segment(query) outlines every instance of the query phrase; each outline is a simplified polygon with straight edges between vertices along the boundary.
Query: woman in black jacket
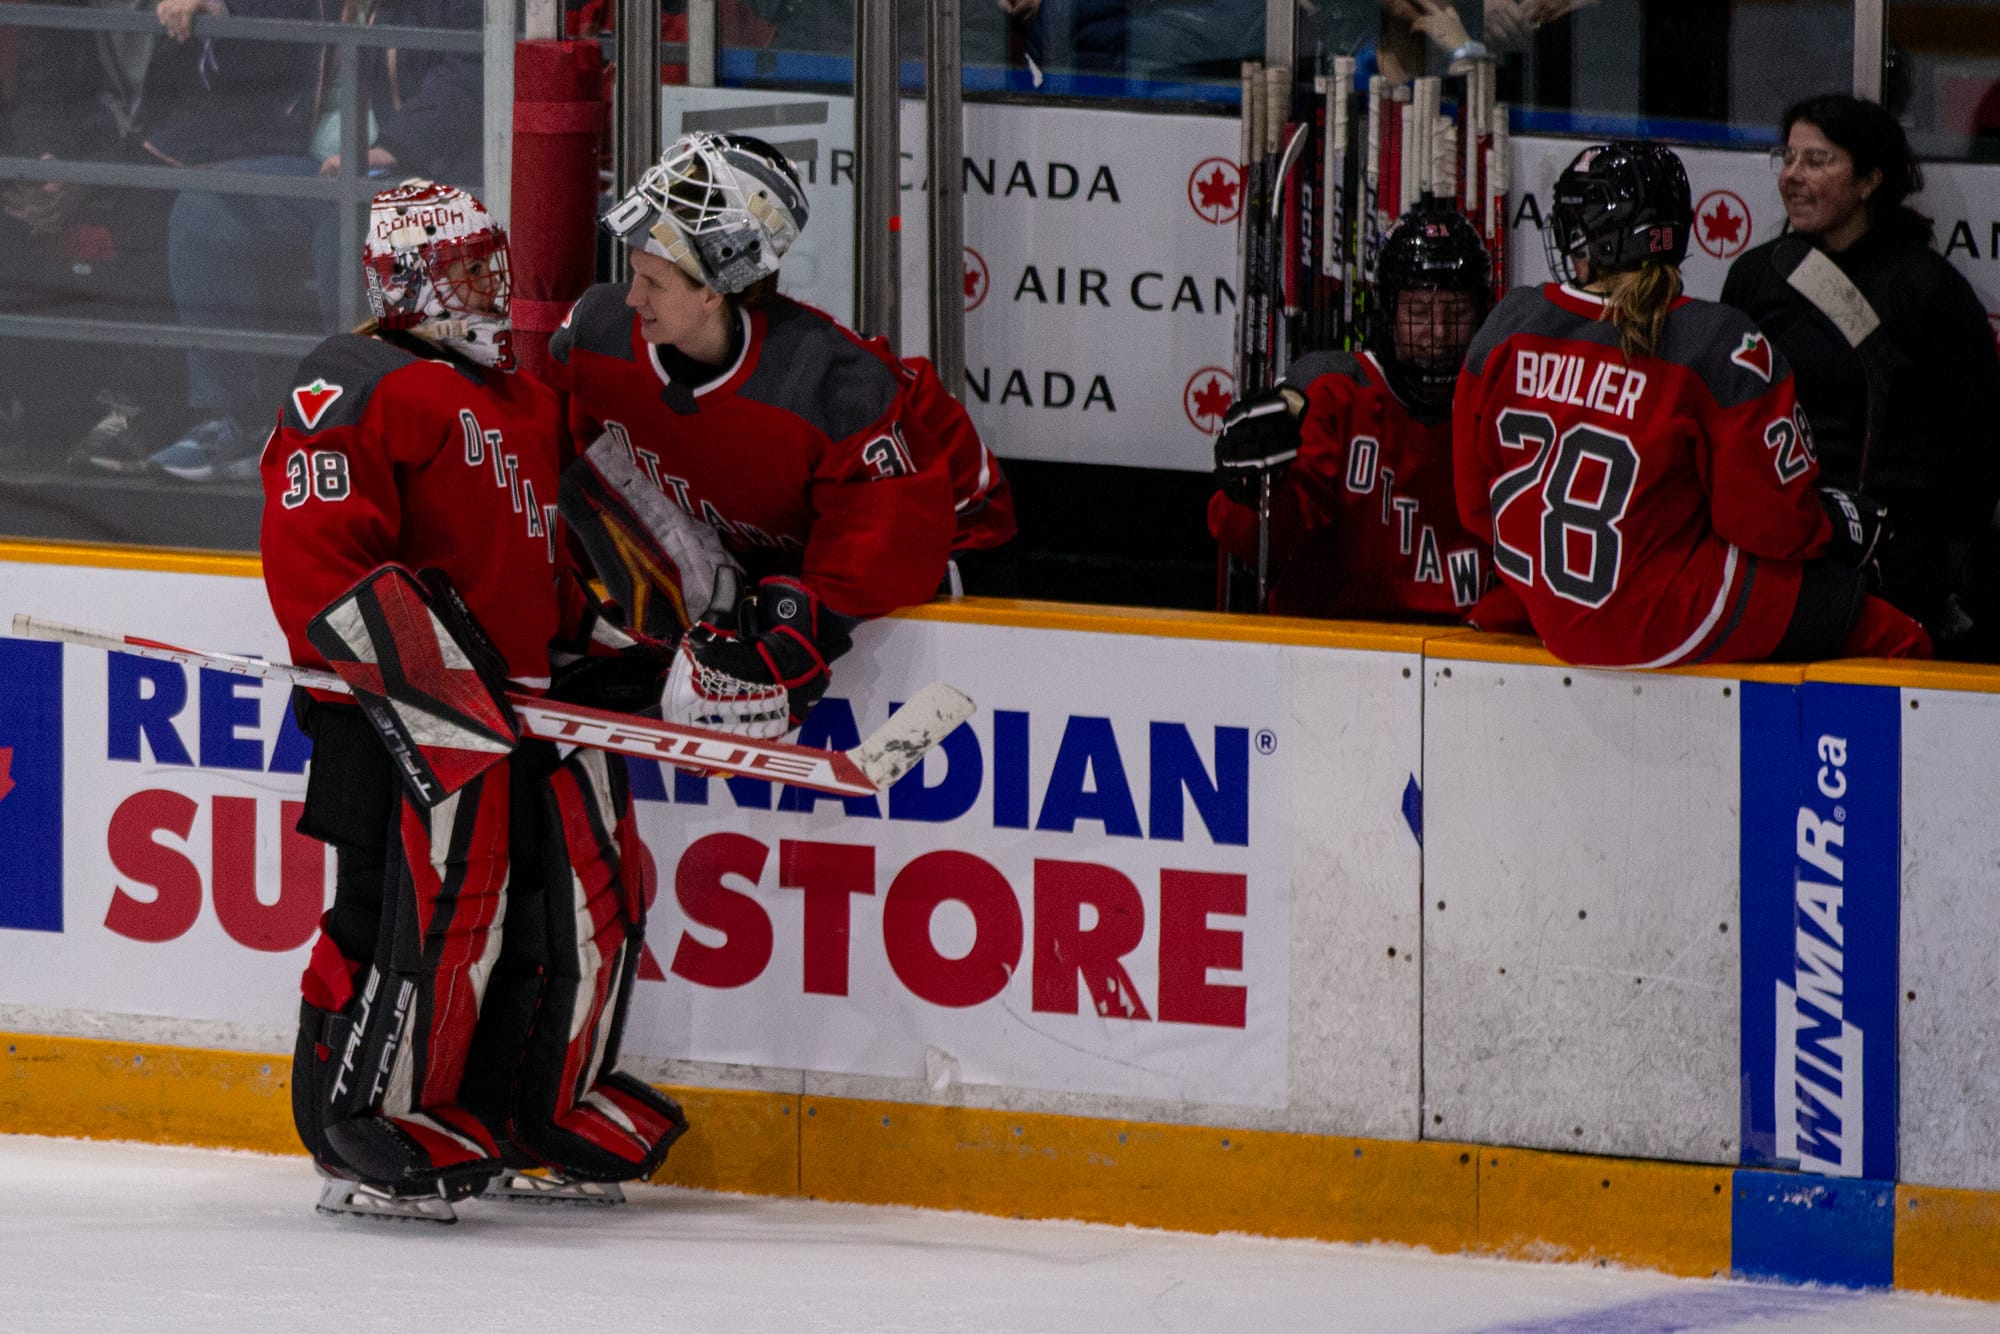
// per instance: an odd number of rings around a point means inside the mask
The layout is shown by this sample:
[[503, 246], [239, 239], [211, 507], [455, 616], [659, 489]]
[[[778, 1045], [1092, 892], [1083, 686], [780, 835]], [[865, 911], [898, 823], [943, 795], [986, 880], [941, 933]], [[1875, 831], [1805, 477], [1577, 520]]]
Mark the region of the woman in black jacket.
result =
[[2000, 364], [1984, 306], [1969, 284], [1932, 246], [1930, 222], [1904, 202], [1922, 186], [1921, 174], [1900, 124], [1880, 105], [1844, 95], [1825, 95], [1794, 104], [1783, 116], [1784, 145], [1771, 151], [1789, 226], [1785, 235], [1748, 251], [1733, 263], [1721, 299], [1750, 315], [1790, 361], [1828, 483], [1872, 495], [1887, 505], [1895, 535], [1882, 551], [1883, 596], [1930, 629], [1942, 657], [1979, 653], [1966, 610], [1978, 611], [1977, 598], [1954, 598], [1953, 569], [1992, 528], [2000, 495]]

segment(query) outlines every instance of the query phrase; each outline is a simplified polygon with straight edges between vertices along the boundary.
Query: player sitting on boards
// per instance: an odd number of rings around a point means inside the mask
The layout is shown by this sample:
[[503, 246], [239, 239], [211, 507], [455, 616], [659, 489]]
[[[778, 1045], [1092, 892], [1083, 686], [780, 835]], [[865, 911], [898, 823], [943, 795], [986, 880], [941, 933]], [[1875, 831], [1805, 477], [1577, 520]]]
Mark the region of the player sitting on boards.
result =
[[1283, 383], [1230, 408], [1215, 446], [1217, 492], [1209, 501], [1208, 526], [1225, 550], [1246, 563], [1258, 557], [1261, 488], [1270, 477], [1268, 553], [1276, 572], [1267, 609], [1281, 614], [1348, 618], [1481, 620], [1497, 606], [1492, 601], [1474, 615], [1491, 582], [1484, 547], [1461, 528], [1452, 489], [1450, 403], [1463, 355], [1486, 311], [1490, 269], [1487, 253], [1469, 222], [1441, 205], [1411, 211], [1392, 230], [1379, 258], [1376, 311], [1365, 352], [1309, 352], [1291, 365]]
[[827, 688], [834, 664], [863, 620], [930, 599], [940, 589], [952, 552], [1004, 542], [1015, 527], [1004, 475], [926, 362], [901, 363], [879, 339], [864, 341], [823, 313], [777, 294], [779, 264], [808, 219], [798, 174], [774, 147], [750, 137], [699, 132], [683, 135], [603, 217], [604, 228], [630, 251], [631, 283], [589, 288], [551, 341], [551, 380], [567, 393], [570, 433], [591, 445], [565, 476], [564, 512], [633, 627], [651, 632], [656, 614], [671, 624], [680, 609], [665, 605], [647, 559], [631, 559], [619, 503], [653, 500], [710, 526], [745, 572], [750, 594], [737, 601], [724, 594], [681, 644], [661, 703], [665, 720], [775, 738], [798, 726]]
[[621, 759], [590, 749], [559, 758], [550, 742], [519, 739], [504, 692], [543, 692], [598, 704], [595, 662], [637, 660], [639, 675], [656, 683], [668, 659], [604, 623], [570, 567], [556, 512], [561, 421], [557, 396], [529, 376], [510, 374], [507, 238], [477, 199], [454, 187], [413, 180], [374, 197], [365, 244], [366, 285], [375, 319], [358, 332], [330, 337], [303, 360], [261, 462], [265, 491], [261, 546], [268, 596], [298, 664], [335, 667], [357, 696], [296, 697], [314, 746], [300, 830], [336, 849], [335, 892], [306, 968], [292, 1089], [296, 1128], [328, 1183], [322, 1211], [453, 1221], [452, 1203], [518, 1168], [543, 1168], [578, 1196], [616, 1196], [587, 1186], [648, 1176], [686, 1126], [678, 1106], [617, 1068], [618, 1040], [642, 940], [645, 893]]
[[1930, 656], [1929, 638], [1915, 621], [1866, 592], [1867, 568], [1885, 518], [1867, 499], [1820, 487], [1807, 419], [1796, 403], [1790, 369], [1770, 341], [1739, 311], [1682, 295], [1680, 269], [1693, 223], [1688, 180], [1679, 158], [1664, 146], [1627, 142], [1584, 148], [1555, 182], [1544, 238], [1554, 282], [1511, 292], [1482, 326], [1467, 355], [1454, 406], [1457, 497], [1467, 529], [1490, 541], [1498, 574], [1520, 596], [1548, 650], [1568, 663], [1623, 667], [1854, 656]]

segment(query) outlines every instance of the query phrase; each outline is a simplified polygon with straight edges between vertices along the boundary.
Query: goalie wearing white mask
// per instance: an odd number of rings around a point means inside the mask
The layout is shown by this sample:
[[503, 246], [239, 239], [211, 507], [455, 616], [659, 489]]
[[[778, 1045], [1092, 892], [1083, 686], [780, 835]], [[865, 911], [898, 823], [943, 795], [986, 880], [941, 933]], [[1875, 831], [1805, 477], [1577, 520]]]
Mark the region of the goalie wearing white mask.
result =
[[[779, 265], [807, 222], [808, 206], [796, 172], [773, 146], [744, 136], [693, 132], [681, 137], [601, 219], [608, 233], [630, 249], [631, 284], [594, 286], [578, 301], [551, 343], [550, 380], [569, 395], [569, 427], [576, 440], [595, 442], [565, 476], [563, 510], [634, 629], [666, 639], [688, 624], [661, 703], [668, 720], [775, 738], [802, 723], [860, 622], [935, 595], [953, 551], [995, 545], [1013, 533], [1005, 476], [925, 361], [900, 362], [881, 340], [862, 340], [829, 316], [777, 293]], [[711, 568], [687, 565], [671, 551], [674, 525], [710, 527], [729, 554], [718, 588]], [[652, 532], [665, 553], [633, 541], [634, 531]]]

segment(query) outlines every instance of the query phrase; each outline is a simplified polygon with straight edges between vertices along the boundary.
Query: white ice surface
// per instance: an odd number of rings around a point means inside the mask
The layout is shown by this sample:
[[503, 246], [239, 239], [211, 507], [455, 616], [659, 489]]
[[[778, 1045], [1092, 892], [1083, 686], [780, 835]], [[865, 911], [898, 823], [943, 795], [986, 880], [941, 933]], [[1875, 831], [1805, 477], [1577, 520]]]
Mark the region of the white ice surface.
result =
[[1401, 1334], [1662, 1334], [1683, 1330], [1802, 1334], [1907, 1334], [2000, 1329], [2000, 1307], [1904, 1294], [1857, 1294], [1690, 1280], [1602, 1268], [1507, 1263], [1394, 1249], [1222, 1237], [645, 1188], [618, 1210], [466, 1203], [455, 1227], [323, 1218], [312, 1211], [319, 1184], [305, 1159], [0, 1135], [0, 1332], [24, 1334], [208, 1331], [351, 1334], [373, 1331], [823, 1331], [835, 1334], [939, 1334], [944, 1331], [1154, 1332], [1379, 1331]]

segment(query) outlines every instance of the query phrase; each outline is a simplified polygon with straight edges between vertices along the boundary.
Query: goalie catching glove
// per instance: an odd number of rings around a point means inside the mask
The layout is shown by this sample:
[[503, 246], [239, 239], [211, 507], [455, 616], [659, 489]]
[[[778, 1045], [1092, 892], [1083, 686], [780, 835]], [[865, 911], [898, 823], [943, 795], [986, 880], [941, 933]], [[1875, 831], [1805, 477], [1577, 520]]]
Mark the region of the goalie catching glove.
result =
[[709, 613], [685, 634], [669, 674], [661, 703], [664, 720], [767, 739], [778, 738], [799, 725], [830, 684], [830, 662], [850, 647], [852, 627], [859, 622], [826, 609], [808, 587], [788, 577], [764, 578], [756, 592], [731, 605], [722, 579]]
[[1235, 404], [1225, 413], [1214, 451], [1217, 485], [1226, 497], [1244, 505], [1258, 505], [1261, 482], [1267, 474], [1274, 483], [1301, 449], [1300, 421], [1306, 406], [1305, 394], [1289, 385], [1281, 385]]

